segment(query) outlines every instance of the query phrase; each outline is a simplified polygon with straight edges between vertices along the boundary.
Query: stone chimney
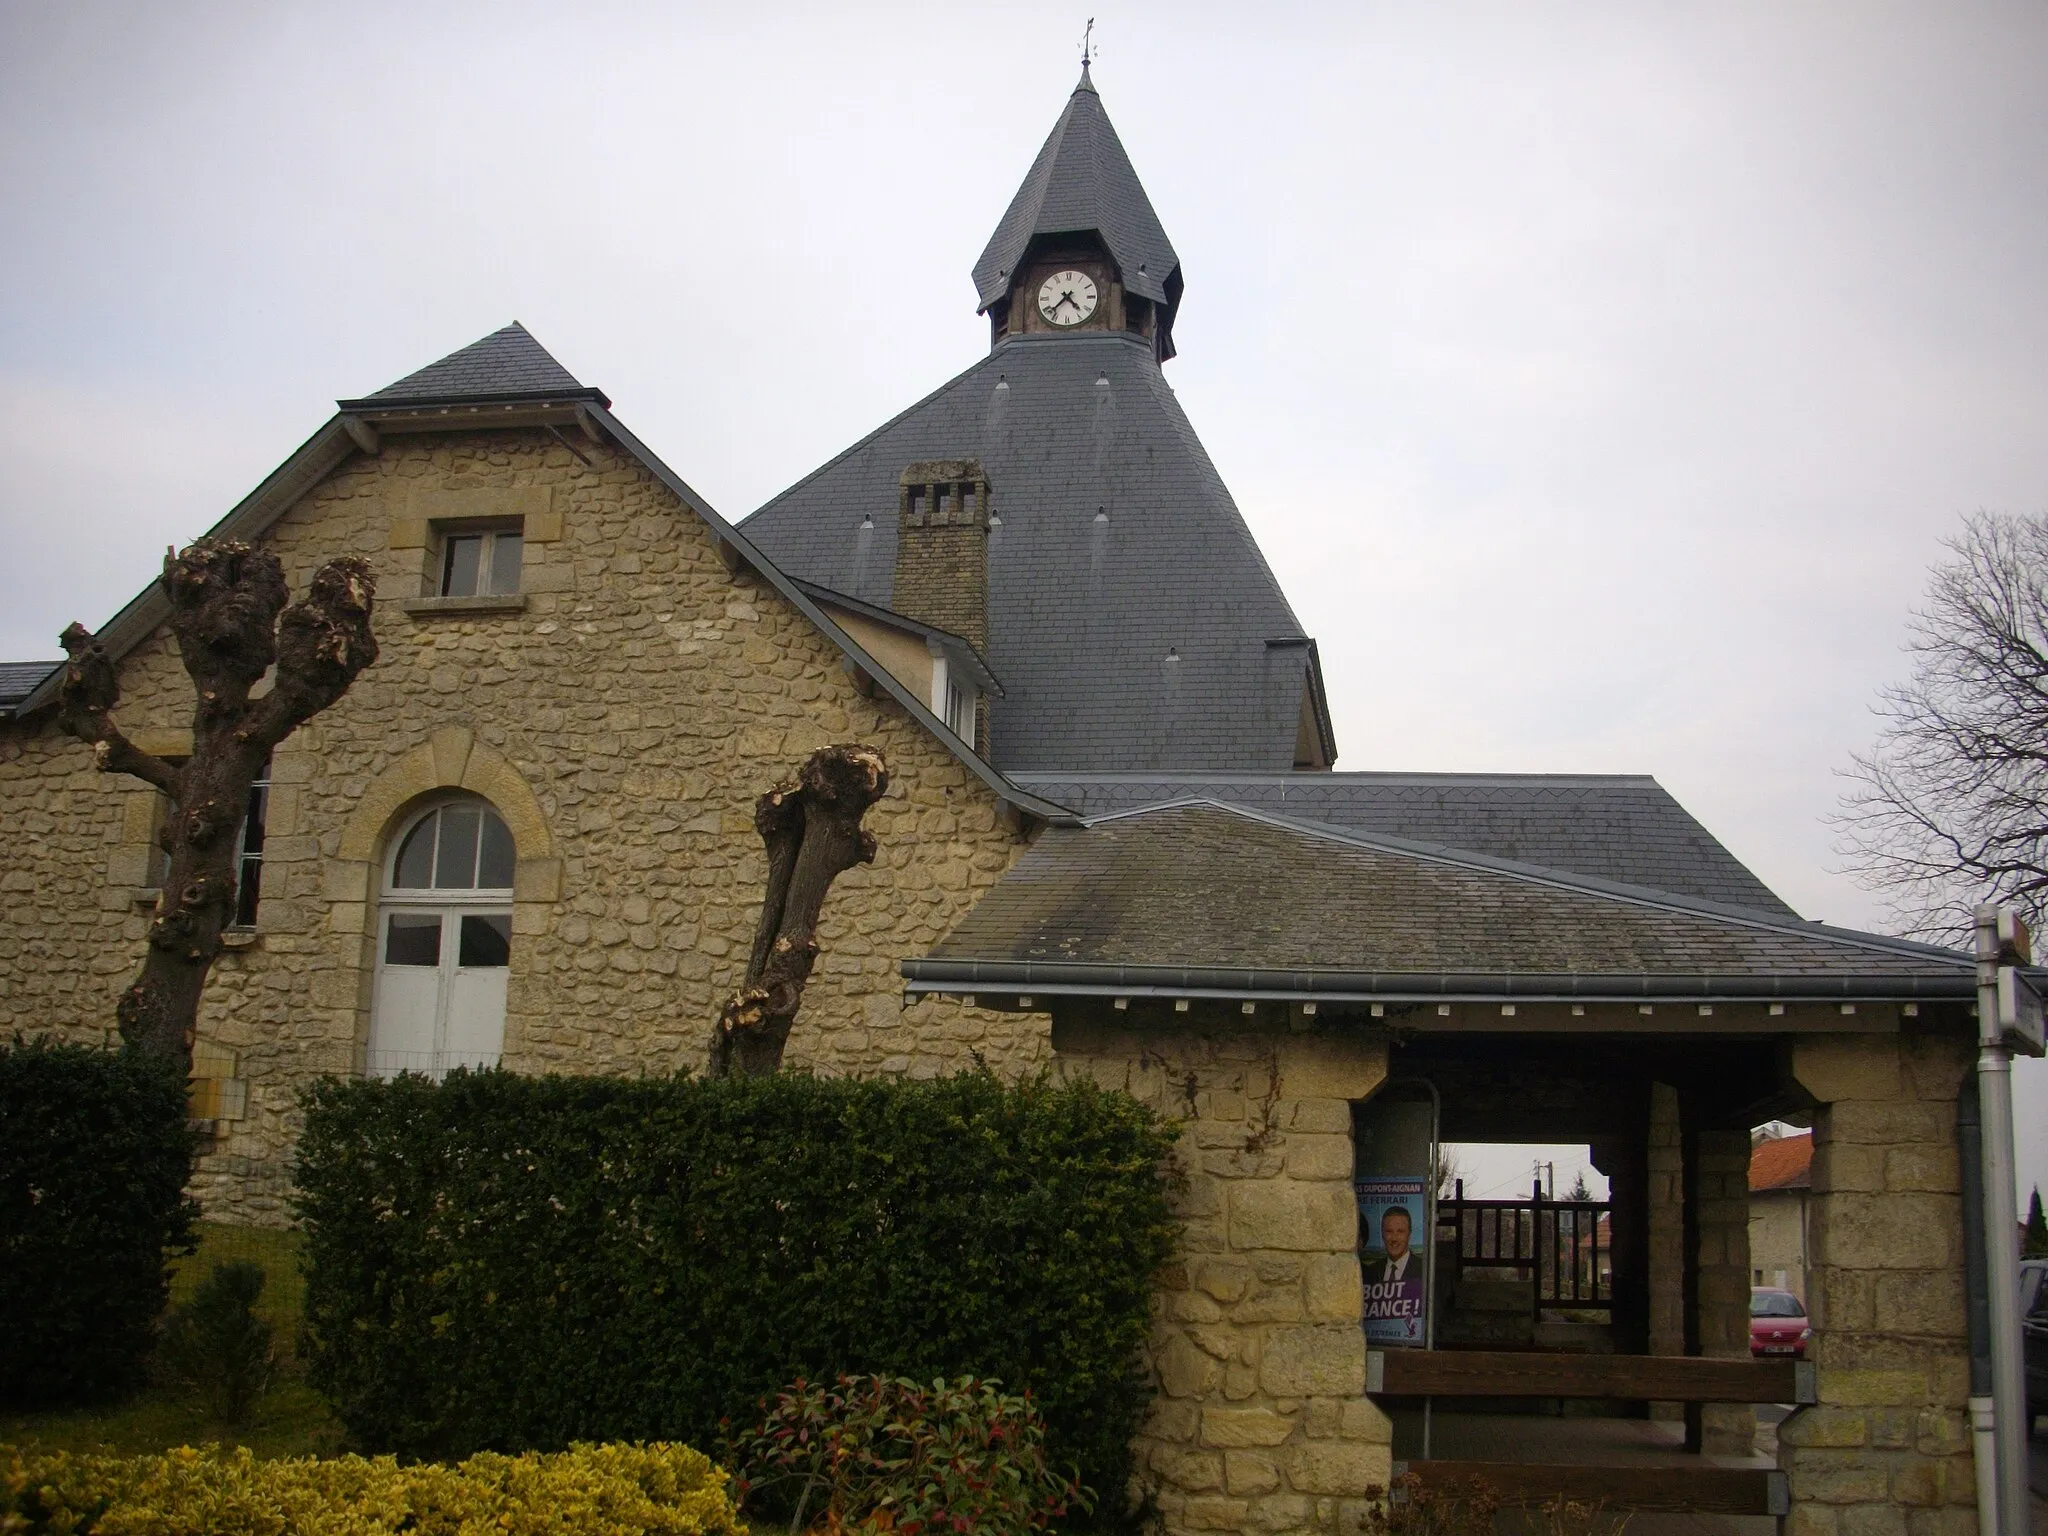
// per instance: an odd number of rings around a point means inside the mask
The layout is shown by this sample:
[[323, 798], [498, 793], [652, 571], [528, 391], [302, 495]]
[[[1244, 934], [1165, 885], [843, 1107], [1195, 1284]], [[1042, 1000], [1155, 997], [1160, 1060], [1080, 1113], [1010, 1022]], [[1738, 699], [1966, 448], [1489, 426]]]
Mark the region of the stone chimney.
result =
[[897, 613], [963, 637], [985, 657], [988, 639], [988, 526], [991, 490], [979, 460], [917, 460], [904, 469], [899, 482], [898, 534], [891, 606]]

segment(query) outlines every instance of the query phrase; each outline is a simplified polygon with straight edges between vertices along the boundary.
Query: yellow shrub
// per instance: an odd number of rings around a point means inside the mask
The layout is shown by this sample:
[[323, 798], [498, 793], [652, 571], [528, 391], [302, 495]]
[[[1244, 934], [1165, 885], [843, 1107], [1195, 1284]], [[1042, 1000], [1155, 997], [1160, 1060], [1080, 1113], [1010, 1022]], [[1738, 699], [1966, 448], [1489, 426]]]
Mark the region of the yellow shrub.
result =
[[656, 1444], [579, 1445], [559, 1454], [477, 1455], [459, 1464], [400, 1466], [393, 1457], [257, 1460], [247, 1449], [177, 1449], [161, 1455], [128, 1458], [47, 1454], [0, 1446], [0, 1536], [379, 1536], [400, 1531], [427, 1536], [746, 1536], [726, 1491], [727, 1474], [687, 1445]]

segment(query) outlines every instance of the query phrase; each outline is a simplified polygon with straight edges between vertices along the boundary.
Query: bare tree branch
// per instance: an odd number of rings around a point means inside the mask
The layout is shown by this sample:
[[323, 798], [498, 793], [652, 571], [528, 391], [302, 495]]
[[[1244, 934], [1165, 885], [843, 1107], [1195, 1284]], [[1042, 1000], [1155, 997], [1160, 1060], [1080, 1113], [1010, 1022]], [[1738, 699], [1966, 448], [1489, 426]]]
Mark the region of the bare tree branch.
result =
[[[289, 591], [276, 555], [237, 541], [203, 540], [167, 556], [161, 581], [171, 603], [170, 626], [196, 693], [191, 757], [180, 767], [136, 749], [113, 723], [112, 710], [119, 697], [118, 673], [103, 646], [77, 623], [61, 636], [69, 659], [57, 699], [60, 728], [91, 745], [101, 770], [131, 773], [165, 792], [175, 804], [158, 841], [170, 857], [142, 968], [115, 1008], [123, 1039], [178, 1062], [188, 1072], [202, 989], [235, 908], [237, 857], [235, 834], [249, 806], [252, 787], [272, 749], [300, 723], [337, 700], [378, 651], [369, 626], [374, 583], [368, 563], [353, 555], [331, 562], [315, 575], [307, 599], [286, 609]], [[252, 701], [252, 689], [275, 668], [269, 694]]]
[[768, 853], [768, 870], [763, 905], [745, 979], [723, 1008], [711, 1037], [708, 1075], [769, 1075], [777, 1070], [818, 951], [816, 925], [832, 880], [856, 864], [873, 862], [876, 839], [860, 825], [867, 809], [885, 795], [890, 778], [882, 754], [872, 746], [842, 745], [819, 749], [805, 762], [795, 785], [779, 784], [756, 801], [755, 821]]
[[135, 747], [114, 722], [111, 711], [120, 691], [115, 670], [101, 643], [75, 621], [59, 637], [68, 659], [57, 699], [59, 728], [92, 747], [98, 771], [127, 773], [175, 797], [178, 791], [178, 769], [162, 759]]
[[1990, 899], [2016, 904], [2037, 928], [2048, 908], [2048, 519], [1979, 513], [1947, 544], [1954, 558], [1934, 570], [1926, 603], [1912, 618], [1910, 680], [1883, 690], [1876, 708], [1882, 724], [1874, 750], [1856, 756], [1846, 776], [1853, 782], [1836, 819], [1839, 847], [1862, 884], [1883, 894], [1893, 916], [1907, 932], [1954, 942], [1968, 933], [1973, 906]]

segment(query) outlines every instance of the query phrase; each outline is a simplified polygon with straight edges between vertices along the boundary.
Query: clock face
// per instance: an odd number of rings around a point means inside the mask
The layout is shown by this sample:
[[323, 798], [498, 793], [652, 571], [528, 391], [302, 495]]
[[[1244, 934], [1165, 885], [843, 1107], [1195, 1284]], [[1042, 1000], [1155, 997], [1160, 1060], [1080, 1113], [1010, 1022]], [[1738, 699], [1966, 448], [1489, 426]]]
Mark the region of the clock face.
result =
[[1074, 326], [1086, 320], [1095, 312], [1098, 300], [1097, 288], [1093, 280], [1084, 272], [1066, 270], [1054, 274], [1044, 280], [1038, 291], [1037, 303], [1042, 316], [1050, 323], [1060, 326]]

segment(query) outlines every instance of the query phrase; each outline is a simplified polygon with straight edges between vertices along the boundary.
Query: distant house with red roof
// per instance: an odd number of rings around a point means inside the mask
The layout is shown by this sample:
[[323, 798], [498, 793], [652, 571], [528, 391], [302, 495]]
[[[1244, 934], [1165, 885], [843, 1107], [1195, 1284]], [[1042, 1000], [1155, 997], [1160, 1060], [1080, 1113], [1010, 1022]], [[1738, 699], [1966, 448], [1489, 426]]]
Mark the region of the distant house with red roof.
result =
[[1805, 1299], [1805, 1278], [1809, 1245], [1808, 1209], [1812, 1182], [1813, 1139], [1811, 1132], [1760, 1139], [1753, 1147], [1749, 1173], [1750, 1223], [1750, 1259], [1753, 1285], [1784, 1288]]

